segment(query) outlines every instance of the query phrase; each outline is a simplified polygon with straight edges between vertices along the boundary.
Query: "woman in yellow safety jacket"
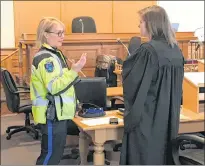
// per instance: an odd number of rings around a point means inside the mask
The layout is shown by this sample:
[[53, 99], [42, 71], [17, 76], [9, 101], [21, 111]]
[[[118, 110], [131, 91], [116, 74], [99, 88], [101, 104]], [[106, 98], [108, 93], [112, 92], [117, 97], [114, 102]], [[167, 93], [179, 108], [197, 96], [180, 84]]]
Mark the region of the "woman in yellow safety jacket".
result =
[[37, 43], [40, 48], [36, 54], [33, 59], [30, 85], [31, 93], [32, 106], [32, 110], [34, 121], [40, 125], [40, 129], [42, 134], [41, 147], [41, 153], [36, 162], [37, 165], [55, 165], [59, 164], [61, 158], [64, 150], [64, 146], [66, 142], [67, 128], [67, 120], [72, 119], [75, 113], [76, 105], [75, 91], [73, 85], [78, 77], [78, 72], [82, 69], [86, 62], [86, 56], [87, 55], [83, 54], [80, 59], [77, 63], [72, 63], [71, 69], [69, 69], [65, 58], [61, 51], [57, 48], [61, 46], [64, 38], [64, 33], [65, 27], [63, 23], [57, 19], [48, 17], [50, 18], [43, 18], [40, 22], [37, 31]]

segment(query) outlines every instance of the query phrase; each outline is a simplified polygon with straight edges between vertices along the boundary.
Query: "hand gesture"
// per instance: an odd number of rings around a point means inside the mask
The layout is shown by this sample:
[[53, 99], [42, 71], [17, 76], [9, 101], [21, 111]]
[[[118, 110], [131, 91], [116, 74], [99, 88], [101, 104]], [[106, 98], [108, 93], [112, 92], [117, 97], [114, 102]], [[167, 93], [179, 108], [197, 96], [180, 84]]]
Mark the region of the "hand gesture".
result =
[[77, 72], [81, 71], [81, 70], [84, 66], [86, 63], [86, 57], [87, 53], [83, 53], [81, 56], [81, 57], [78, 61], [77, 63], [73, 62], [71, 68], [73, 70]]

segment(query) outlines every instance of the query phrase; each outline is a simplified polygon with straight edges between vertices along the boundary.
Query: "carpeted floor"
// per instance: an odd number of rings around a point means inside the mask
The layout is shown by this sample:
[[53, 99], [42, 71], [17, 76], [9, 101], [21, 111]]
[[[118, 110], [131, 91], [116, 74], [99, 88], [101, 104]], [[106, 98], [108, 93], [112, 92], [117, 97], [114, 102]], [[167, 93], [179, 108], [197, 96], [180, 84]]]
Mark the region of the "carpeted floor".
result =
[[[27, 134], [26, 132], [22, 132], [14, 134], [11, 138], [10, 140], [6, 140], [6, 136], [7, 136], [6, 132], [5, 132], [8, 126], [17, 125], [23, 125], [24, 121], [24, 115], [7, 114], [6, 116], [5, 114], [1, 116], [1, 165], [35, 165], [36, 160], [39, 155], [40, 151], [40, 139], [38, 140], [34, 140], [31, 135]], [[111, 164], [117, 165], [119, 160], [119, 155], [121, 154], [117, 153], [111, 152], [111, 148], [108, 146], [106, 146], [105, 149], [110, 152], [110, 160], [114, 155], [114, 160], [111, 160]], [[78, 160], [68, 159], [63, 159], [65, 160], [61, 160], [60, 165], [75, 165], [79, 163], [79, 158]], [[76, 144], [76, 140], [78, 143], [78, 139], [71, 137], [73, 136], [68, 136], [67, 141], [67, 143], [72, 144], [72, 143]], [[65, 153], [66, 154], [70, 153], [70, 148], [65, 148], [64, 154]], [[94, 163], [90, 162], [89, 164], [90, 166]], [[2, 112], [6, 112], [5, 110]]]

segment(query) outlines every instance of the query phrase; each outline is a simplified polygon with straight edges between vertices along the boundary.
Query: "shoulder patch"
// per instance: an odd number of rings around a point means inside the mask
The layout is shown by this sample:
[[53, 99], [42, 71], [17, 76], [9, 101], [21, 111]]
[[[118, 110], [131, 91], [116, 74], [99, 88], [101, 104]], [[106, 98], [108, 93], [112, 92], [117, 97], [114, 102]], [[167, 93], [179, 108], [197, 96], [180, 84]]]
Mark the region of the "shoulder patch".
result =
[[54, 65], [52, 61], [48, 61], [48, 63], [47, 61], [45, 65], [44, 65], [47, 72], [50, 73], [54, 71]]

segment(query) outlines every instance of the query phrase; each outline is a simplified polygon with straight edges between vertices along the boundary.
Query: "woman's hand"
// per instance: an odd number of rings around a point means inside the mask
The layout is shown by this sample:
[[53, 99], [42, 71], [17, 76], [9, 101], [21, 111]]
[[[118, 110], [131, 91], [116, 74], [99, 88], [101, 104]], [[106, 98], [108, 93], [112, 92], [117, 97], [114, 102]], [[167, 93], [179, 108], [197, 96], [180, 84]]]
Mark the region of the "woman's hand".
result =
[[73, 60], [72, 66], [71, 64], [71, 69], [77, 72], [81, 71], [81, 70], [84, 66], [86, 63], [86, 58], [87, 54], [86, 56], [87, 53], [83, 53], [81, 56], [81, 57], [76, 64]]

